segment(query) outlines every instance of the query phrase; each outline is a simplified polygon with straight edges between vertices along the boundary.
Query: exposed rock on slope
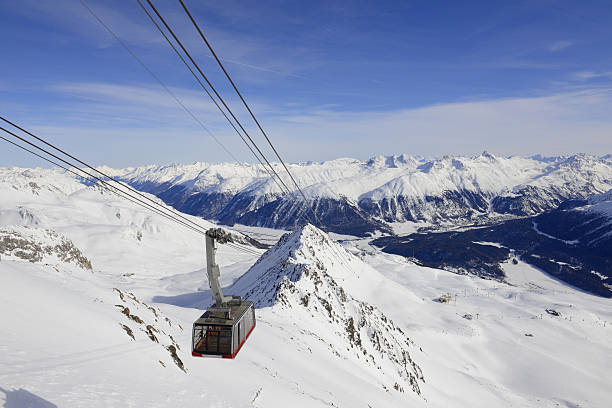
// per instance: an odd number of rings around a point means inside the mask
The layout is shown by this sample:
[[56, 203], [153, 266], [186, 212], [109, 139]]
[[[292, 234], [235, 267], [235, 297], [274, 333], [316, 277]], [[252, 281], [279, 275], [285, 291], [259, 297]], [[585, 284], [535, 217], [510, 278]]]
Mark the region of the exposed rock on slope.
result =
[[412, 358], [409, 350], [415, 350], [415, 345], [402, 330], [378, 308], [359, 299], [359, 293], [367, 291], [371, 281], [384, 278], [376, 271], [332, 241], [321, 231], [309, 224], [293, 233], [283, 236], [277, 244], [263, 255], [254, 266], [229, 289], [230, 293], [241, 293], [254, 302], [257, 308], [272, 306], [275, 312], [285, 315], [289, 324], [298, 320], [300, 327], [311, 327], [312, 331], [304, 331], [304, 336], [313, 336], [329, 344], [329, 351], [338, 358], [359, 360], [372, 369], [381, 386], [402, 392], [408, 388], [420, 395], [419, 384], [425, 380], [422, 371]]
[[91, 261], [83, 255], [83, 253], [69, 239], [50, 230], [44, 229], [14, 226], [8, 229], [0, 229], [0, 254], [9, 258], [15, 258], [28, 261], [34, 263], [43, 263], [59, 262], [76, 265], [80, 268], [92, 271], [92, 266]]
[[[183, 333], [183, 327], [179, 324], [173, 324], [171, 320], [158, 308], [151, 306], [140, 300], [132, 292], [124, 292], [117, 288], [114, 289], [121, 303], [114, 306], [126, 317], [118, 324], [134, 341], [138, 337], [144, 336], [154, 343], [158, 343], [164, 349], [168, 351], [171, 360], [184, 372], [186, 372], [185, 366], [177, 352], [181, 350], [180, 346], [176, 341], [172, 334], [179, 334], [178, 330]], [[158, 361], [164, 368], [166, 365], [162, 360]]]

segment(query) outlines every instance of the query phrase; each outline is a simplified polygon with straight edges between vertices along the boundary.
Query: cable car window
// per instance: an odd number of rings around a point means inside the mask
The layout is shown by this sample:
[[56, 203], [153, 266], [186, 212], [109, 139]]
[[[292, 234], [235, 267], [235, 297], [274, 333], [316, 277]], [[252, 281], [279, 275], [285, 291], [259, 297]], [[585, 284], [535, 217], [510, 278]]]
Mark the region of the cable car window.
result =
[[248, 332], [251, 328], [253, 325], [253, 316], [252, 312], [247, 312], [244, 317], [245, 325], [246, 332]]
[[204, 333], [204, 326], [194, 326], [193, 337], [194, 350], [200, 349], [204, 346], [201, 344]]
[[239, 326], [240, 324], [240, 342], [242, 343], [245, 339], [246, 331], [245, 322], [244, 318], [240, 321]]
[[194, 329], [194, 351], [201, 353], [224, 354], [232, 354], [231, 348], [232, 338], [232, 333], [231, 328], [220, 326], [196, 326]]
[[239, 326], [237, 323], [235, 326], [234, 324], [233, 337], [233, 346], [235, 350], [239, 345], [240, 344], [239, 337]]
[[232, 334], [231, 330], [222, 330], [218, 332], [219, 334], [219, 339], [218, 352], [222, 354], [232, 354], [231, 345], [232, 338]]
[[213, 353], [217, 353], [218, 351], [219, 333], [220, 332], [216, 330], [212, 330], [208, 329], [206, 333], [206, 352]]

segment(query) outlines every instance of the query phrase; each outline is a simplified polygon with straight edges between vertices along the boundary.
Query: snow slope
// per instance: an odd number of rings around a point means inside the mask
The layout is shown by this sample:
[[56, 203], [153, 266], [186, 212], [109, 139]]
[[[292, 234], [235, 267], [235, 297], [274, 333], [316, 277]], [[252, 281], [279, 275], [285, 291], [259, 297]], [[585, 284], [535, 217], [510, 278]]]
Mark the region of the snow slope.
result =
[[[363, 241], [351, 241], [343, 248], [311, 226], [286, 236], [259, 258], [222, 245], [217, 253], [226, 293], [247, 295], [257, 302], [257, 327], [235, 360], [192, 358], [189, 353], [191, 324], [211, 300], [205, 276], [201, 237], [118, 198], [58, 172], [43, 170], [4, 169], [0, 181], [0, 229], [18, 233], [42, 248], [67, 241], [92, 263], [92, 270], [54, 252], [31, 259], [3, 253], [0, 266], [0, 406], [13, 407], [42, 406], [119, 406], [304, 407], [477, 406], [606, 407], [610, 401], [609, 370], [612, 365], [612, 313], [609, 301], [568, 288], [524, 263], [503, 265], [512, 285], [461, 276], [412, 264], [401, 257], [380, 253]], [[432, 301], [445, 293], [452, 295], [450, 304]], [[402, 367], [401, 353], [408, 352], [413, 363]], [[418, 394], [411, 385], [411, 375], [417, 378]], [[550, 308], [560, 311], [560, 317], [545, 313]]]
[[[468, 406], [573, 407], [577, 406], [604, 407], [608, 405], [612, 392], [609, 387], [609, 370], [612, 365], [610, 336], [612, 332], [612, 313], [609, 301], [571, 288], [520, 260], [516, 265], [509, 261], [503, 265], [509, 284], [477, 279], [415, 265], [401, 257], [377, 252], [362, 243], [360, 252], [366, 261], [402, 287], [423, 298], [421, 303], [409, 302], [401, 316], [390, 314], [400, 326], [405, 327], [415, 342], [423, 347], [428, 359], [423, 368], [430, 385], [439, 387], [433, 393], [424, 387], [424, 394], [442, 406]], [[384, 296], [378, 306], [391, 312], [397, 300]], [[450, 303], [433, 302], [440, 294], [450, 294]], [[554, 309], [561, 313], [559, 317], [547, 314], [545, 309]]]

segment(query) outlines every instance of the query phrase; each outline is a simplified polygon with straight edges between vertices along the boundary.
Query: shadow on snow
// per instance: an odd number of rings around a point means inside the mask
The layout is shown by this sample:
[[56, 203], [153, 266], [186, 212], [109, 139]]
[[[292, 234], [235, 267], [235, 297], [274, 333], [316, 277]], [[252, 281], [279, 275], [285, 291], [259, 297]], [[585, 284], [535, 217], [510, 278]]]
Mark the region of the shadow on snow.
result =
[[7, 390], [0, 386], [0, 403], [2, 403], [1, 396], [2, 392], [5, 396], [5, 399], [3, 407], [8, 408], [58, 408], [58, 406], [22, 388], [13, 390]]

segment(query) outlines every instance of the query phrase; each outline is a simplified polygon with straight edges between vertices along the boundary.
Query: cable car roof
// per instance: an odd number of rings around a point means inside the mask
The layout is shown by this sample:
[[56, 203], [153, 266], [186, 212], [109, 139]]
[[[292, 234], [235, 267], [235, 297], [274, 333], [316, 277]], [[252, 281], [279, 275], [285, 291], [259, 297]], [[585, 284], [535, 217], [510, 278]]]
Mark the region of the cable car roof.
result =
[[242, 301], [238, 304], [232, 304], [228, 305], [230, 309], [230, 318], [221, 317], [219, 314], [208, 310], [199, 317], [194, 323], [196, 325], [214, 325], [231, 326], [238, 321], [246, 312], [249, 308], [253, 306], [253, 302], [249, 301]]

